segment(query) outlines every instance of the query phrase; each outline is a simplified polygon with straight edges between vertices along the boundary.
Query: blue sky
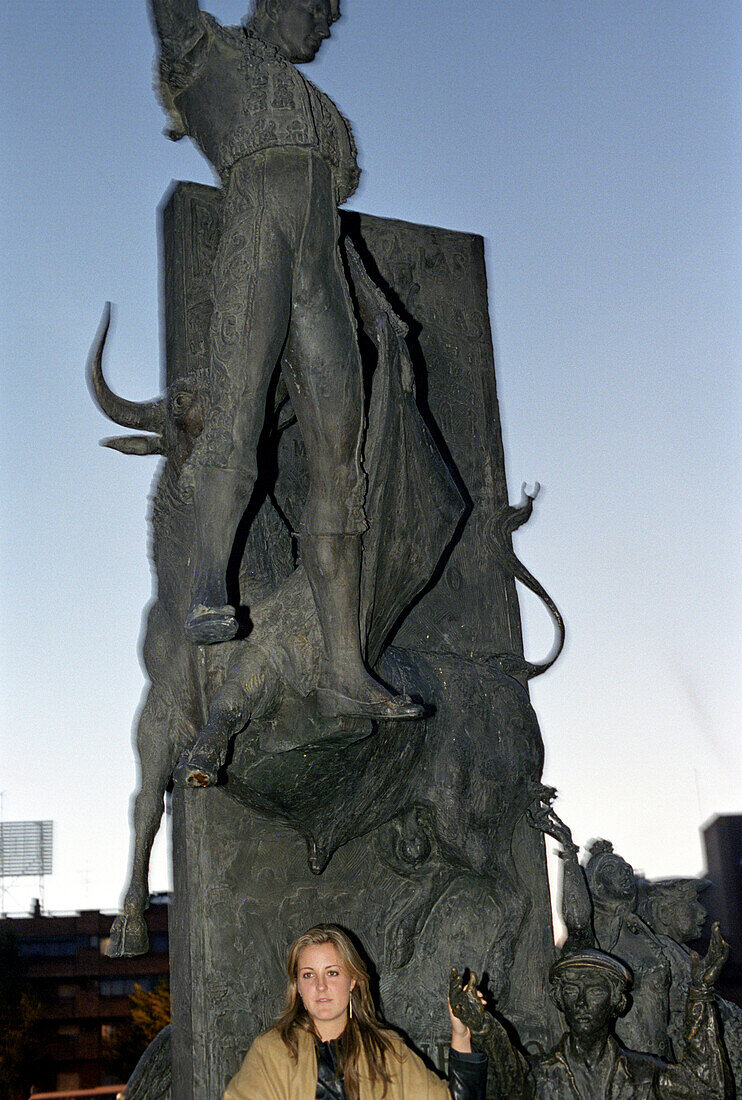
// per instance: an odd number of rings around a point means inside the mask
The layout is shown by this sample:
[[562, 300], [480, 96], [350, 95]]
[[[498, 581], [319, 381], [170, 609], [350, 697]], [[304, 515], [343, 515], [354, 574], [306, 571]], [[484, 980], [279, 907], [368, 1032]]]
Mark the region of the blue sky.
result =
[[[652, 876], [697, 872], [703, 865], [698, 829], [714, 812], [742, 812], [740, 753], [740, 420], [742, 127], [740, 121], [742, 22], [739, 3], [680, 0], [487, 0], [345, 0], [344, 15], [310, 72], [353, 120], [364, 172], [354, 208], [481, 233], [486, 238], [490, 297], [511, 500], [525, 481], [545, 486], [535, 517], [517, 538], [517, 551], [553, 595], [565, 615], [570, 638], [563, 658], [532, 690], [547, 749], [546, 779], [561, 791], [560, 809], [581, 844], [599, 834]], [[105, 298], [118, 307], [108, 371], [115, 388], [133, 398], [150, 397], [159, 387], [157, 207], [172, 178], [212, 180], [211, 170], [188, 142], [169, 143], [152, 89], [153, 43], [143, 3], [103, 4], [75, 0], [60, 6], [26, 0], [2, 13], [3, 266], [0, 278], [3, 389], [0, 474], [3, 631], [0, 646], [4, 819], [54, 818], [57, 870], [45, 886], [49, 908], [115, 907], [124, 878], [128, 838], [127, 811], [136, 775], [129, 734], [143, 684], [137, 653], [141, 613], [150, 593], [146, 525], [147, 498], [156, 460], [125, 457], [96, 447], [109, 428], [88, 398], [82, 368]], [[551, 644], [546, 614], [524, 597], [527, 647], [538, 656]], [[32, 881], [13, 884], [6, 907], [20, 910], [36, 890]], [[211, 8], [224, 23], [240, 19], [245, 5], [224, 0]], [[163, 843], [154, 858], [153, 889], [168, 884]]]

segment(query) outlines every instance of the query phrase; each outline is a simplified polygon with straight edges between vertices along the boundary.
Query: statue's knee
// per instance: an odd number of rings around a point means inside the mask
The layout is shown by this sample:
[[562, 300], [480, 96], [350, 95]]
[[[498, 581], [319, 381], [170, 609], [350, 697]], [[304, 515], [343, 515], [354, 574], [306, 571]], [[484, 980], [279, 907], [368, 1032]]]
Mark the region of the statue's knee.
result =
[[214, 696], [210, 710], [208, 726], [212, 728], [214, 724], [233, 726], [247, 719], [249, 715], [247, 694], [241, 686], [225, 683]]
[[365, 493], [365, 481], [356, 462], [335, 467], [320, 486], [313, 487], [302, 518], [301, 533], [311, 535], [362, 534], [367, 528], [364, 505]]

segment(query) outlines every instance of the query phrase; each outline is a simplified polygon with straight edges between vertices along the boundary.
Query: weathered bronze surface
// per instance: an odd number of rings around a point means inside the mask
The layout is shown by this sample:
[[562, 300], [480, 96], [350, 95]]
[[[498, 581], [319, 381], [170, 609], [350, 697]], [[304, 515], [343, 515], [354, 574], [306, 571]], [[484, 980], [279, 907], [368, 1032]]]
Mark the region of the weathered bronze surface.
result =
[[[198, 309], [221, 198], [212, 188], [179, 186], [165, 210], [168, 366], [172, 363], [166, 398], [147, 406], [141, 418], [160, 432], [156, 442], [117, 443], [120, 449], [166, 452], [152, 508], [158, 599], [150, 610], [144, 652], [151, 683], [137, 728], [143, 782], [135, 804], [135, 847], [131, 881], [111, 950], [133, 954], [147, 948], [141, 933], [149, 849], [162, 812], [162, 796], [179, 756], [202, 731], [222, 724], [222, 738], [233, 739], [223, 788], [247, 808], [233, 807], [219, 792], [185, 791], [175, 802], [174, 838], [177, 879], [172, 946], [176, 1008], [189, 1018], [180, 1031], [187, 1053], [199, 1049], [212, 1081], [229, 1072], [251, 1037], [271, 1015], [281, 983], [281, 946], [307, 921], [334, 916], [358, 932], [379, 967], [387, 1011], [435, 1054], [446, 1020], [430, 1017], [428, 990], [438, 987], [453, 956], [439, 959], [436, 944], [457, 927], [456, 943], [476, 951], [503, 992], [510, 977], [512, 1011], [525, 1027], [542, 1028], [545, 1000], [529, 959], [550, 957], [550, 926], [542, 850], [535, 834], [516, 824], [541, 773], [541, 735], [524, 687], [501, 666], [518, 668], [520, 641], [509, 531], [531, 513], [531, 500], [515, 510], [507, 506], [486, 313], [480, 241], [463, 235], [351, 216], [347, 228], [385, 283], [398, 254], [407, 256], [405, 272], [418, 283], [420, 318], [410, 359], [400, 353], [377, 404], [384, 426], [392, 419], [406, 428], [395, 449], [377, 448], [382, 474], [368, 483], [399, 498], [410, 476], [396, 461], [406, 440], [442, 440], [425, 458], [438, 470], [443, 446], [458, 492], [444, 498], [468, 502], [448, 554], [382, 654], [380, 665], [409, 690], [436, 700], [436, 710], [423, 722], [329, 725], [312, 713], [311, 677], [317, 666], [318, 632], [306, 580], [291, 558], [291, 534], [280, 502], [301, 496], [303, 450], [287, 411], [279, 405], [272, 437], [271, 491], [265, 488], [239, 563], [239, 583], [254, 596], [254, 637], [198, 650], [182, 633], [192, 521], [179, 473], [203, 418], [199, 407], [209, 391], [201, 357], [209, 308]], [[374, 560], [397, 573], [391, 591], [404, 591], [412, 554], [403, 523], [380, 539]], [[110, 414], [132, 426], [137, 414], [106, 391], [101, 370], [93, 366], [100, 401]], [[412, 362], [428, 390], [424, 418], [412, 388], [403, 393], [400, 367]], [[269, 704], [262, 716], [254, 705], [233, 706], [247, 691], [264, 692]], [[414, 526], [421, 548], [430, 489], [411, 502], [424, 512]], [[380, 585], [373, 612], [384, 620], [389, 590]], [[457, 399], [464, 387], [475, 393], [474, 415]], [[384, 640], [366, 617], [374, 652]], [[485, 449], [491, 457], [484, 465], [469, 456]], [[396, 520], [397, 510], [378, 509]]]
[[[390, 690], [368, 671], [359, 621], [361, 571], [370, 529], [363, 457], [365, 413], [363, 367], [349, 285], [340, 248], [337, 206], [354, 193], [359, 173], [351, 128], [334, 103], [298, 71], [294, 63], [312, 61], [338, 13], [327, 0], [259, 1], [244, 27], [226, 28], [200, 10], [196, 0], [150, 0], [159, 45], [160, 91], [172, 123], [171, 137], [190, 136], [220, 174], [225, 197], [209, 275], [208, 392], [203, 423], [179, 476], [191, 493], [194, 539], [185, 629], [188, 640], [198, 644], [224, 643], [239, 635], [249, 608], [227, 577], [237, 528], [245, 519], [259, 479], [258, 451], [277, 370], [299, 428], [306, 478], [300, 509], [296, 500], [291, 515], [322, 644], [312, 695], [319, 717], [383, 720], [420, 719], [424, 704]], [[213, 767], [198, 755], [183, 763], [182, 780], [201, 784], [216, 781]], [[382, 305], [377, 302], [378, 338], [383, 339]], [[356, 297], [372, 306], [355, 277]]]
[[[416, 409], [404, 413], [403, 394], [384, 404], [404, 426], [391, 432], [397, 449], [379, 448], [379, 459], [387, 462], [413, 443], [410, 427], [422, 419], [468, 505], [436, 575], [397, 627], [375, 667], [409, 693], [435, 701], [436, 710], [420, 723], [386, 723], [375, 730], [350, 726], [324, 739], [306, 705], [307, 672], [316, 666], [316, 629], [301, 572], [292, 571], [289, 534], [268, 498], [252, 529], [270, 524], [271, 535], [247, 543], [242, 574], [283, 576], [271, 591], [296, 593], [288, 607], [301, 607], [306, 618], [297, 632], [281, 631], [286, 602], [269, 595], [265, 607], [279, 610], [254, 623], [271, 625], [283, 686], [279, 711], [246, 724], [233, 700], [257, 671], [274, 699], [276, 662], [255, 666], [248, 640], [238, 645], [220, 682], [233, 702], [220, 710], [218, 688], [208, 722], [234, 734], [224, 790], [248, 809], [231, 806], [218, 791], [184, 791], [174, 801], [174, 827], [192, 854], [189, 867], [176, 857], [176, 869], [187, 884], [187, 962], [207, 976], [185, 1045], [218, 1081], [219, 1065], [236, 1066], [254, 1033], [268, 1022], [282, 990], [281, 950], [308, 923], [333, 917], [358, 934], [378, 970], [385, 1012], [436, 1059], [445, 1043], [445, 1014], [425, 991], [445, 987], [447, 968], [470, 943], [531, 1039], [550, 1014], [542, 980], [529, 964], [532, 958], [550, 959], [552, 949], [543, 858], [538, 837], [517, 822], [540, 775], [542, 753], [539, 729], [523, 686], [501, 666], [518, 667], [520, 638], [508, 532], [531, 513], [531, 500], [512, 510], [506, 500], [480, 242], [466, 235], [354, 215], [343, 221], [361, 256], [399, 309], [415, 282], [419, 315], [404, 314], [416, 338], [406, 341], [418, 385]], [[410, 553], [403, 522], [380, 538], [377, 561], [398, 572]], [[192, 226], [191, 197], [201, 206], [219, 195], [189, 186], [174, 194], [166, 221]], [[301, 482], [301, 447], [289, 426], [281, 435], [278, 464], [290, 484]], [[191, 270], [191, 237], [181, 233], [169, 259]], [[407, 508], [380, 509], [395, 521], [431, 500], [429, 491], [415, 495]], [[397, 470], [387, 466], [377, 484], [401, 501]], [[413, 526], [419, 545], [429, 521], [422, 513]], [[383, 591], [373, 600], [374, 614], [383, 614]], [[369, 496], [378, 482], [369, 463]], [[222, 646], [206, 651], [210, 668]], [[180, 328], [168, 313], [169, 333]], [[187, 300], [176, 314], [190, 316]]]
[[[640, 879], [638, 883], [639, 899], [638, 912], [655, 933], [670, 967], [669, 1016], [668, 1032], [673, 1049], [678, 1056], [684, 1049], [683, 1016], [685, 1001], [691, 980], [693, 957], [687, 944], [699, 938], [708, 915], [700, 899], [709, 885], [708, 881], [695, 878], [675, 878], [655, 881]], [[742, 1008], [717, 994], [715, 1000], [722, 1027], [724, 1041], [735, 1082], [736, 1096], [742, 1096]]]
[[671, 975], [668, 961], [655, 934], [637, 913], [637, 888], [633, 868], [615, 853], [610, 842], [599, 840], [590, 845], [588, 859], [583, 868], [578, 861], [579, 847], [573, 842], [570, 830], [558, 816], [547, 798], [538, 812], [528, 814], [531, 824], [560, 842], [563, 868], [560, 908], [569, 935], [562, 949], [565, 956], [582, 949], [599, 949], [616, 957], [628, 966], [633, 974], [632, 997], [627, 1012], [622, 1014], [616, 1026], [618, 1037], [628, 1049], [645, 1051], [661, 1056], [669, 1056], [672, 1050], [668, 1032]]

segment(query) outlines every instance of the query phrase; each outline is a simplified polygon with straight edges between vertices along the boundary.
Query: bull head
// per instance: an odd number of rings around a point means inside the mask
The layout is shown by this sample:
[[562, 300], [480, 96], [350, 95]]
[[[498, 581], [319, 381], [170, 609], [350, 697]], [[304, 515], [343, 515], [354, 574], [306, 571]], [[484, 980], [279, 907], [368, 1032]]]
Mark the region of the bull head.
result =
[[[103, 375], [102, 360], [111, 321], [111, 303], [107, 302], [87, 360], [87, 378], [92, 397], [99, 408], [111, 421], [127, 428], [134, 428], [145, 434], [136, 434], [100, 440], [102, 445], [126, 454], [141, 455], [165, 454], [178, 447], [169, 429], [178, 429], [180, 434], [188, 437], [190, 444], [203, 428], [203, 410], [199, 395], [192, 388], [180, 386], [173, 392], [150, 401], [136, 402], [125, 399], [113, 393]], [[186, 453], [191, 447], [185, 444]]]

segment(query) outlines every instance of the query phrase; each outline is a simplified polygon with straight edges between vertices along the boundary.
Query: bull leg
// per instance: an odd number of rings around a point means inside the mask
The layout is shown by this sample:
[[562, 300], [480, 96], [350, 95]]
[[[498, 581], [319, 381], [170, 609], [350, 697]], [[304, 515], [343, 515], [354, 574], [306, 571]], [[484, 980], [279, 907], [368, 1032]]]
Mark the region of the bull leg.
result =
[[265, 661], [258, 649], [243, 655], [243, 660], [235, 670], [231, 668], [227, 680], [215, 693], [210, 705], [208, 720], [195, 742], [182, 753], [172, 778], [177, 786], [207, 787], [217, 784], [219, 771], [224, 765], [231, 739], [245, 727], [252, 717], [262, 714], [277, 685], [276, 678], [269, 676]]
[[150, 854], [164, 811], [164, 796], [180, 749], [193, 733], [192, 729], [183, 716], [174, 719], [169, 715], [159, 694], [151, 688], [139, 722], [137, 742], [141, 778], [139, 790], [134, 798], [132, 815], [133, 845], [129, 879], [120, 915], [114, 920], [106, 953], [110, 957], [130, 957], [147, 953], [149, 945], [144, 913], [148, 905], [149, 891], [148, 884]]
[[218, 780], [218, 774], [224, 763], [231, 738], [245, 726], [250, 716], [249, 700], [247, 693], [241, 686], [228, 681], [215, 694], [209, 713], [209, 719], [194, 744], [182, 754], [173, 775], [174, 783], [179, 786], [204, 787], [215, 785]]

